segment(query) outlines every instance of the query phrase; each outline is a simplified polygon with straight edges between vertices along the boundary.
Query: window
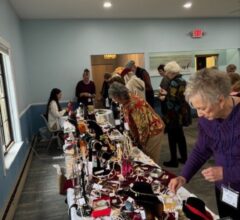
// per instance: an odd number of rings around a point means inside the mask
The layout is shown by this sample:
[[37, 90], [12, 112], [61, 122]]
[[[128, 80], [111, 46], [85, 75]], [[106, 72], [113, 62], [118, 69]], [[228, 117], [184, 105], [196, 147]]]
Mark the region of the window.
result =
[[3, 59], [3, 55], [0, 50], [0, 141], [1, 145], [3, 148], [4, 153], [6, 153], [8, 149], [11, 145], [13, 142], [13, 137], [12, 126], [9, 108], [8, 94], [7, 93], [6, 84], [5, 71]]
[[0, 37], [0, 152], [4, 157], [3, 163], [6, 171], [10, 167], [22, 145], [21, 134], [17, 107], [15, 87], [14, 84], [14, 77], [12, 72], [11, 57], [11, 53], [10, 46], [5, 40]]

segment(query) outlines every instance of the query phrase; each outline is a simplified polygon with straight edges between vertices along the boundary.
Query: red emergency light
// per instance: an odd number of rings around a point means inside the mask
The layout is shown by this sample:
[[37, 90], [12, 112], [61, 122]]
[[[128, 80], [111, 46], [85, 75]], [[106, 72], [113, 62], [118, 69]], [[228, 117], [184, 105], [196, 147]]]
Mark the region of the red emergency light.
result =
[[194, 29], [191, 33], [192, 38], [202, 38], [204, 34], [203, 30], [201, 29]]

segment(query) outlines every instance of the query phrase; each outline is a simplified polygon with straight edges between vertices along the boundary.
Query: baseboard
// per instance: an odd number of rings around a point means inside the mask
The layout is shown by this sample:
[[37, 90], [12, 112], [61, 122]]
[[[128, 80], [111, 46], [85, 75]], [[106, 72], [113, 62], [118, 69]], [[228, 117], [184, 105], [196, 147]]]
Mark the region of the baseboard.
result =
[[15, 212], [21, 195], [23, 189], [27, 176], [31, 164], [33, 153], [33, 152], [31, 149], [29, 155], [27, 158], [27, 160], [24, 167], [23, 168], [22, 175], [18, 178], [20, 178], [17, 185], [16, 186], [15, 192], [11, 199], [9, 206], [8, 204], [8, 209], [3, 217], [3, 220], [12, 220], [14, 217]]

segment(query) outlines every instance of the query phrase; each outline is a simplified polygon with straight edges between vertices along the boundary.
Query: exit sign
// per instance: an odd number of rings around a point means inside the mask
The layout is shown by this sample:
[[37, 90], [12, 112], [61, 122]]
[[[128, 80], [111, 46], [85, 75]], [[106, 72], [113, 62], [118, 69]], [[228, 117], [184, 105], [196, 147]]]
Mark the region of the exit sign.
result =
[[193, 29], [195, 30], [191, 31], [191, 34], [192, 38], [202, 38], [204, 34], [204, 33], [202, 29]]

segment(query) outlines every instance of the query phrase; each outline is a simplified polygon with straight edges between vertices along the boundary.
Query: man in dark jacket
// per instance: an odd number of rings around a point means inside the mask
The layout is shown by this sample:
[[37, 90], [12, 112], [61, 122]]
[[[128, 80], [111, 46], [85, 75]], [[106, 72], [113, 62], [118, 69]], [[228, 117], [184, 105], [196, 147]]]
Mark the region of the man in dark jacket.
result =
[[160, 64], [158, 67], [158, 71], [159, 75], [163, 78], [162, 79], [160, 83], [159, 98], [161, 101], [161, 114], [164, 115], [167, 113], [167, 104], [165, 98], [166, 97], [170, 82], [170, 80], [165, 76], [165, 72], [164, 68], [165, 66], [164, 64]]
[[154, 107], [154, 92], [152, 87], [150, 78], [149, 74], [146, 70], [135, 65], [135, 61], [131, 60], [127, 63], [126, 68], [127, 68], [131, 69], [135, 74], [138, 78], [142, 79], [145, 83], [146, 95], [146, 101], [150, 104], [153, 109]]

